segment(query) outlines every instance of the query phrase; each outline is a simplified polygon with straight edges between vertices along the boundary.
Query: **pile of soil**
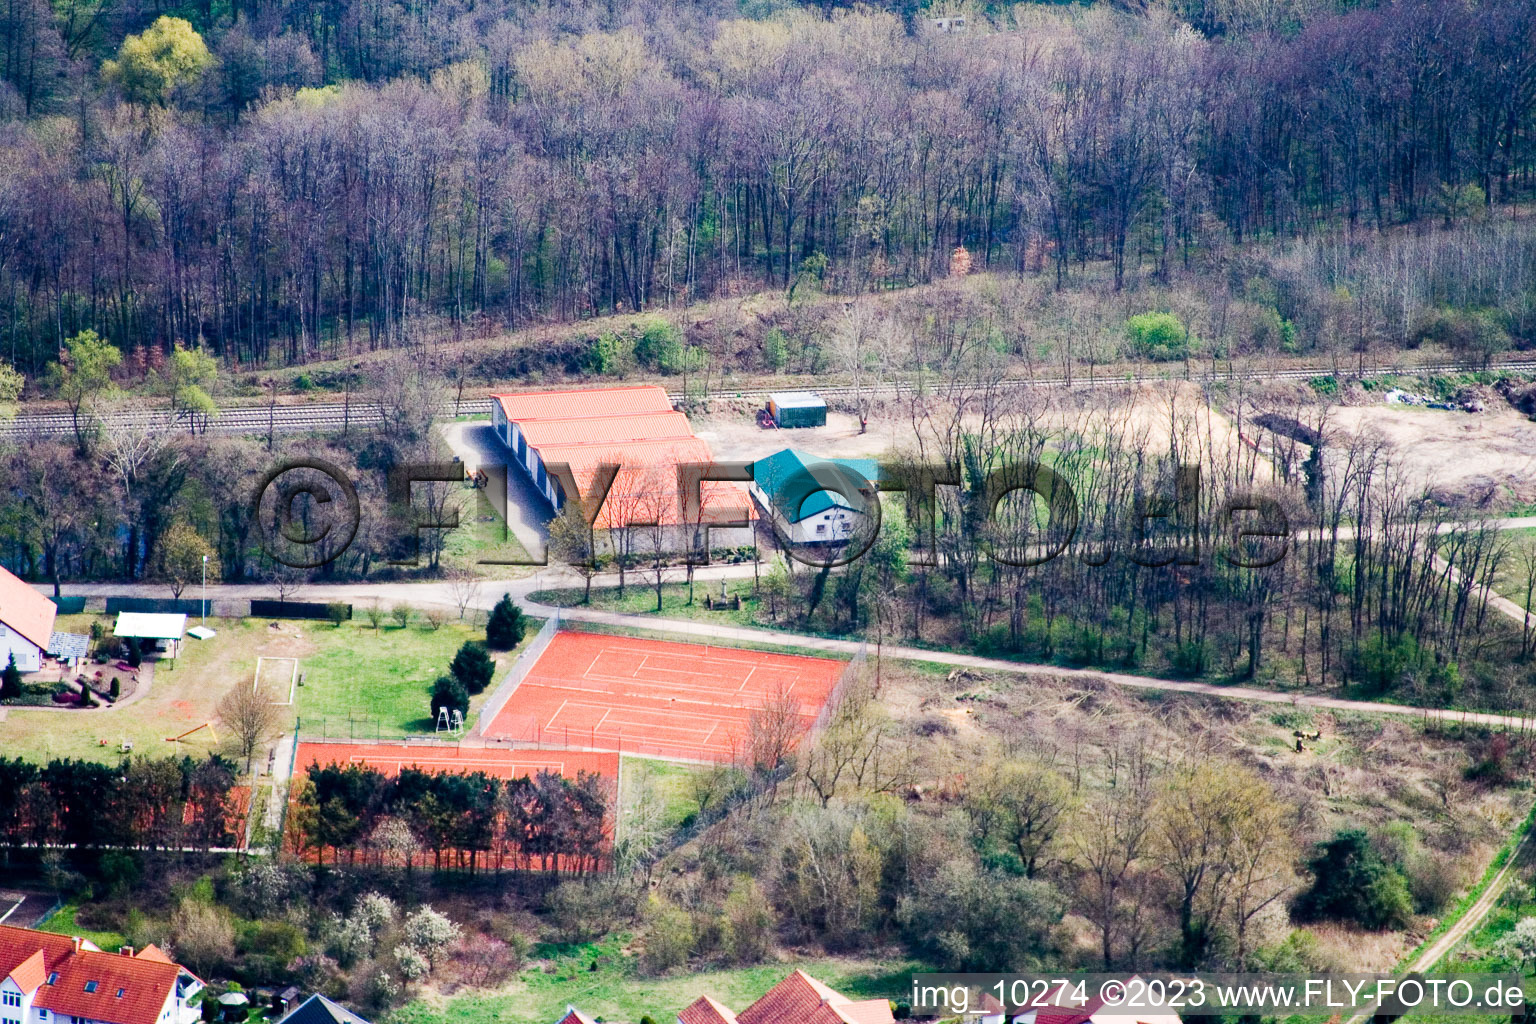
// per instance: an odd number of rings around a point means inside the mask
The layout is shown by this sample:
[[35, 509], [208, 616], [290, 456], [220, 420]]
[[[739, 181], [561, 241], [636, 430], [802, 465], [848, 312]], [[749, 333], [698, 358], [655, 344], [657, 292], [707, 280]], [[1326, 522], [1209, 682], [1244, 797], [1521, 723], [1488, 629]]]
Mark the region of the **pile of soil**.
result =
[[1479, 413], [1483, 412], [1488, 408], [1500, 397], [1498, 392], [1493, 386], [1478, 384], [1471, 384], [1457, 389], [1452, 401], [1465, 412]]
[[1350, 381], [1342, 386], [1338, 393], [1338, 400], [1343, 406], [1354, 407], [1380, 404], [1381, 399], [1380, 395], [1370, 391], [1357, 381]]
[[1503, 380], [1496, 385], [1496, 389], [1512, 406], [1532, 419], [1536, 419], [1536, 383]]

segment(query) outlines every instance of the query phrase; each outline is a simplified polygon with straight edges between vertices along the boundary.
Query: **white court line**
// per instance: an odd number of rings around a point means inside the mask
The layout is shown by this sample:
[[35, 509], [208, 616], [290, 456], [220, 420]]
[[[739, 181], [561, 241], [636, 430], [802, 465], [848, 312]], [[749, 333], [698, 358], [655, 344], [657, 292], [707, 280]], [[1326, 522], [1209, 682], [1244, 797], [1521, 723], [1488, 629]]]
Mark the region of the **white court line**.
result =
[[[532, 685], [552, 690], [562, 690], [575, 693], [592, 695], [593, 702], [600, 696], [619, 697], [631, 700], [642, 700], [672, 704], [678, 703], [748, 712], [759, 710], [759, 708], [741, 703], [706, 700], [688, 696], [670, 696], [662, 694], [621, 691], [594, 690], [585, 688], [541, 683]], [[591, 703], [592, 707], [607, 707], [605, 704]], [[802, 714], [815, 714], [802, 710]]]
[[[625, 722], [621, 720], [616, 723], [619, 727], [632, 726], [640, 726], [665, 731], [683, 732], [694, 736], [701, 732], [708, 736], [706, 725], [712, 728], [718, 724], [718, 720], [708, 715], [696, 712], [665, 711], [630, 708], [605, 708], [600, 705], [583, 705], [579, 702], [566, 702], [575, 707], [584, 707], [605, 712], [604, 722], [610, 714], [618, 713], [622, 720], [625, 712], [632, 712], [644, 716], [654, 716], [695, 721], [696, 725], [671, 725], [664, 723], [654, 723], [642, 720]], [[562, 726], [555, 726], [553, 716], [546, 728], [552, 730], [566, 728]], [[592, 727], [575, 727], [579, 729]]]
[[[687, 661], [691, 660], [668, 654], [652, 653], [644, 656], [641, 666], [655, 673], [713, 678], [734, 678], [742, 665], [747, 666], [747, 676], [761, 666], [749, 662], [728, 662], [725, 667], [713, 668], [707, 667], [716, 663], [715, 659], [698, 659], [705, 667], [698, 668], [684, 667], [675, 667], [664, 664], [652, 663], [651, 658]], [[725, 668], [735, 670], [729, 672]]]
[[[551, 679], [547, 680], [527, 680], [523, 685], [598, 695], [637, 697], [659, 700], [675, 700], [679, 698], [670, 695], [667, 689], [688, 694], [718, 695], [722, 692], [731, 693], [715, 687], [701, 686], [690, 686], [686, 684], [647, 680], [616, 678], [594, 680], [590, 679], [584, 680]], [[623, 687], [635, 684], [665, 689], [660, 693], [648, 693]], [[599, 681], [603, 683], [602, 687], [579, 686], [575, 683], [583, 681]], [[720, 704], [720, 706], [741, 706], [737, 704]], [[716, 701], [698, 701], [704, 703], [720, 703]]]
[[662, 724], [642, 721], [628, 722], [618, 721], [611, 726], [609, 731], [593, 734], [600, 737], [622, 737], [625, 728], [646, 730], [644, 739], [631, 737], [635, 743], [674, 743], [681, 746], [702, 747], [707, 744], [708, 738], [713, 733], [714, 723], [709, 723], [709, 729], [703, 728], [703, 724], [696, 726], [690, 726], [683, 724]]
[[[659, 651], [649, 646], [629, 648], [622, 645], [604, 646], [603, 651], [631, 651], [639, 653], [663, 655], [674, 657], [745, 664], [761, 667], [775, 665], [787, 669], [793, 668], [797, 675], [807, 671], [797, 663], [837, 661], [846, 668], [847, 661], [823, 656], [766, 651], [748, 651], [738, 648], [713, 646], [706, 642], [698, 643], [656, 641], [661, 644], [674, 645], [684, 649], [675, 651]], [[700, 655], [689, 649], [702, 646], [707, 653]], [[721, 656], [723, 651], [742, 656], [738, 657]], [[563, 635], [591, 635], [575, 631]]]
[[[662, 664], [653, 664], [648, 661], [641, 666], [654, 673], [715, 678], [732, 678], [735, 673], [728, 673], [722, 670], [698, 669], [683, 667], [672, 667]], [[747, 675], [755, 671], [756, 665], [748, 668]]]
[[269, 701], [274, 706], [292, 706], [295, 702], [297, 677], [299, 665], [299, 659], [295, 657], [277, 656], [258, 656], [255, 673], [253, 679], [253, 693], [260, 692], [263, 665], [264, 661], [289, 662], [293, 665], [290, 672], [290, 692], [286, 701]]
[[[739, 649], [712, 647], [708, 645], [693, 645], [683, 644], [681, 647], [702, 646], [707, 650], [703, 655], [687, 650], [657, 650], [648, 646], [631, 648], [621, 645], [603, 647], [604, 651], [624, 651], [648, 655], [652, 655], [733, 664], [759, 665], [763, 663], [763, 657], [731, 657], [721, 656], [720, 652], [730, 651], [735, 653]], [[770, 652], [760, 652], [768, 658], [782, 658], [786, 656]]]
[[[606, 683], [617, 682], [649, 682], [658, 685], [707, 687], [713, 689], [719, 688], [710, 684], [723, 681], [728, 683], [738, 681], [732, 676], [727, 676], [716, 673], [675, 670], [653, 665], [650, 670], [659, 675], [665, 674], [697, 677], [702, 681], [695, 683], [686, 681], [645, 677], [635, 674], [630, 675], [600, 671], [595, 664], [582, 674], [574, 677], [553, 673], [530, 673], [527, 680], [535, 682], [546, 679], [555, 679], [564, 682], [571, 679], [599, 681]], [[740, 679], [743, 683], [757, 672], [755, 667]], [[790, 678], [797, 680], [801, 677], [797, 674]]]
[[[444, 759], [418, 760], [413, 759], [408, 761], [397, 761], [393, 762], [397, 774], [407, 768], [415, 768], [423, 770], [438, 768], [463, 768], [498, 773], [506, 770], [525, 773], [549, 769], [564, 773], [565, 760], [537, 761], [533, 762]], [[354, 756], [350, 762], [364, 767], [387, 768], [391, 761]]]
[[[555, 722], [571, 702], [567, 699], [562, 699], [560, 706], [550, 715], [545, 724], [536, 726], [542, 731], [547, 729], [551, 730], [555, 728]], [[542, 742], [542, 736], [536, 736], [535, 741]]]
[[[685, 668], [674, 668], [650, 663], [650, 657], [672, 657], [669, 655], [644, 654], [635, 671], [629, 678], [645, 681], [663, 682], [661, 680], [642, 675], [640, 670], [644, 669], [653, 675], [658, 674], [666, 674], [713, 679], [722, 678], [723, 674], [717, 671], [697, 670]], [[588, 673], [589, 678], [598, 678], [594, 670]]]

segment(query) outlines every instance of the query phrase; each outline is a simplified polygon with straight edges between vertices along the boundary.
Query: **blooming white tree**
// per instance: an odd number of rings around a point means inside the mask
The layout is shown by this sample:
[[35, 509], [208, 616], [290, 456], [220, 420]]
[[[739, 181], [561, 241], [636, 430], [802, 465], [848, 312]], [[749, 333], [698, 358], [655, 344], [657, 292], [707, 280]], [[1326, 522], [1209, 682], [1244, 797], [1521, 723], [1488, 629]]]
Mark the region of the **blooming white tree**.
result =
[[431, 967], [427, 959], [419, 950], [409, 945], [401, 945], [394, 950], [394, 957], [398, 965], [401, 977], [408, 982], [416, 982], [425, 977], [430, 971]]
[[1496, 955], [1514, 962], [1523, 970], [1528, 969], [1536, 960], [1536, 917], [1526, 917], [1519, 920], [1513, 929], [1499, 940], [1493, 949]]
[[437, 960], [446, 952], [447, 948], [459, 939], [461, 932], [460, 928], [445, 916], [425, 905], [407, 917], [404, 923], [404, 934], [407, 944], [425, 956], [430, 966], [435, 967]]
[[376, 938], [381, 931], [395, 921], [398, 911], [396, 905], [392, 899], [373, 890], [361, 897], [354, 911], [354, 916], [363, 922], [371, 936]]

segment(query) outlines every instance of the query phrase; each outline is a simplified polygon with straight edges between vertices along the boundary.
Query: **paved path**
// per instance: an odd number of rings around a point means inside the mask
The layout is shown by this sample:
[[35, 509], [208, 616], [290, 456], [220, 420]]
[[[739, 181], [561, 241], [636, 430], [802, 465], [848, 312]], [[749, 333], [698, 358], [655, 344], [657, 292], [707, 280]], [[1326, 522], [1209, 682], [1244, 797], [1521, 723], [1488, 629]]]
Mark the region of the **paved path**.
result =
[[[274, 783], [265, 812], [266, 816], [265, 825], [274, 835], [282, 824], [283, 809], [287, 796], [287, 789], [295, 756], [296, 738], [294, 731], [285, 730], [275, 745], [272, 755], [272, 765], [271, 778]], [[253, 820], [256, 812], [253, 807], [250, 816]]]
[[[888, 644], [880, 648], [883, 657], [1020, 675], [1073, 679], [1141, 690], [1197, 694], [1214, 698], [1352, 712], [1405, 716], [1433, 715], [1443, 720], [1519, 728], [1531, 725], [1531, 718], [1483, 712], [1431, 711], [1400, 704], [1345, 699], [1301, 691], [1282, 691], [1195, 681], [1161, 679], [1125, 673], [1030, 664], [947, 651]], [[559, 609], [565, 619], [715, 640], [721, 639], [850, 656], [864, 646], [862, 641], [728, 625], [716, 621], [662, 618], [652, 615], [577, 607]], [[314, 601], [341, 600], [364, 603], [374, 600], [457, 607], [448, 583], [420, 583], [349, 583], [307, 586], [297, 599]], [[532, 615], [548, 616], [555, 608], [530, 600], [529, 595], [538, 590], [580, 587], [579, 577], [559, 567], [549, 567], [518, 578], [484, 582], [471, 606], [487, 610], [506, 592]], [[165, 587], [147, 584], [78, 584], [65, 586], [67, 593], [94, 596], [164, 596]], [[271, 588], [263, 585], [210, 585], [210, 600], [272, 598]], [[752, 565], [700, 566], [694, 577], [700, 582], [752, 577]], [[613, 586], [617, 577], [599, 576], [593, 586]]]
[[[23, 705], [27, 711], [45, 711], [66, 712], [78, 715], [108, 712], [131, 705], [147, 697], [151, 688], [154, 674], [153, 661], [143, 661], [136, 673], [134, 688], [129, 695], [116, 701], [109, 701], [100, 697], [96, 706], [87, 708], [52, 703], [45, 705]], [[60, 679], [74, 686], [73, 680]], [[118, 671], [109, 675], [123, 673]]]
[[[1498, 904], [1500, 898], [1516, 876], [1517, 868], [1528, 858], [1531, 848], [1531, 834], [1528, 829], [1522, 835], [1503, 866], [1489, 882], [1482, 894], [1466, 910], [1453, 926], [1423, 950], [1399, 974], [1430, 973], [1456, 946], [1479, 926]], [[1347, 1020], [1347, 1024], [1364, 1024], [1372, 1015], [1368, 1009], [1357, 1013]]]
[[489, 422], [459, 422], [443, 425], [442, 430], [443, 439], [469, 470], [484, 468], [490, 479], [484, 493], [522, 547], [533, 557], [543, 557], [548, 538], [548, 524], [554, 512], [524, 472], [512, 471], [513, 500], [509, 510], [507, 480], [512, 453], [500, 440]]

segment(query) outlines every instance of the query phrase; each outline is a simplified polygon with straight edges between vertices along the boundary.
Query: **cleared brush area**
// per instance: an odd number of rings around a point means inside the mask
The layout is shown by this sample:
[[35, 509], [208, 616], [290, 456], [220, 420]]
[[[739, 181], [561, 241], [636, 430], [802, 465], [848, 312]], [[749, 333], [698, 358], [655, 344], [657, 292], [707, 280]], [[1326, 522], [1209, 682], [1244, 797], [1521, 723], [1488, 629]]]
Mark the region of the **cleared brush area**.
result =
[[[1316, 966], [1343, 965], [1359, 970], [1391, 970], [1479, 878], [1531, 808], [1532, 794], [1519, 780], [1532, 758], [1533, 738], [1382, 716], [1328, 714], [1163, 693], [1138, 693], [1063, 678], [1055, 682], [967, 671], [932, 670], [886, 662], [875, 707], [898, 723], [895, 744], [914, 750], [913, 785], [903, 794], [928, 814], [970, 813], [995, 766], [1016, 763], [1060, 781], [1064, 819], [1040, 862], [1063, 881], [1077, 875], [1084, 832], [1096, 826], [1087, 811], [1111, 780], [1142, 759], [1153, 776], [1166, 776], [1191, 763], [1229, 764], [1248, 769], [1271, 790], [1280, 809], [1281, 832], [1273, 838], [1292, 849], [1294, 873], [1283, 897], [1256, 924], [1256, 946], [1304, 943]], [[1414, 913], [1394, 926], [1368, 929], [1346, 922], [1286, 913], [1311, 882], [1303, 864], [1318, 845], [1349, 829], [1363, 830], [1396, 861], [1414, 902]], [[1067, 921], [1076, 941], [1090, 945], [1095, 931], [1089, 921], [1069, 913]]]

